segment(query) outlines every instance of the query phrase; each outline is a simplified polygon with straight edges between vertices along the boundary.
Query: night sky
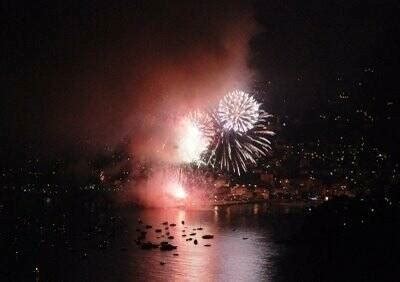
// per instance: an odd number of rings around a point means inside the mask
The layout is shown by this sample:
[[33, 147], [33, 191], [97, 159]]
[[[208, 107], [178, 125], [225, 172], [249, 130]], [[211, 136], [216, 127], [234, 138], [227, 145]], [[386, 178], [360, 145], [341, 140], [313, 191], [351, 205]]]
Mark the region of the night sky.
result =
[[[393, 281], [399, 278], [400, 239], [400, 100], [398, 71], [400, 59], [400, 0], [307, 0], [217, 0], [194, 1], [128, 0], [39, 0], [35, 1], [5, 0], [0, 3], [1, 48], [0, 143], [0, 281], [109, 281], [199, 279], [205, 281], [221, 280], [288, 281]], [[254, 97], [246, 116], [231, 111], [238, 98], [223, 110], [216, 111], [218, 100], [233, 92]], [[225, 125], [232, 117], [250, 121], [246, 129], [228, 129]], [[209, 120], [195, 124], [189, 114], [195, 110]]]
[[[305, 142], [321, 138], [327, 142], [336, 142], [333, 137], [346, 136], [349, 142], [363, 136], [394, 156], [398, 155], [399, 131], [396, 126], [399, 120], [398, 78], [396, 73], [399, 60], [399, 27], [398, 18], [399, 4], [395, 1], [310, 1], [303, 3], [296, 1], [256, 1], [252, 3], [236, 1], [210, 1], [202, 3], [182, 1], [42, 1], [37, 2], [5, 1], [2, 5], [2, 70], [1, 120], [2, 160], [13, 161], [20, 153], [48, 156], [74, 152], [86, 154], [108, 145], [113, 146], [126, 137], [144, 142], [159, 130], [150, 119], [153, 114], [159, 119], [163, 117], [165, 110], [177, 101], [186, 101], [178, 107], [198, 105], [199, 101], [213, 99], [212, 89], [218, 94], [232, 87], [242, 86], [261, 95], [267, 110], [277, 116], [284, 125], [279, 132], [282, 142]], [[373, 122], [367, 125], [357, 115], [356, 110], [362, 110], [362, 115], [373, 117]], [[349, 119], [345, 125], [333, 119], [338, 116]], [[348, 97], [344, 103], [337, 103], [338, 96]], [[93, 145], [82, 146], [86, 141]]]

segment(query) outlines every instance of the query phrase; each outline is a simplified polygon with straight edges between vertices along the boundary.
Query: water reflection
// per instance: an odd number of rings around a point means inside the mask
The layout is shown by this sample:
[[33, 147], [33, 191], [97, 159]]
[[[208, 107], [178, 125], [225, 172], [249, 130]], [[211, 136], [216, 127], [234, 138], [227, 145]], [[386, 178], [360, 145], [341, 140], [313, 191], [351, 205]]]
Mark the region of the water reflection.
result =
[[[163, 252], [156, 249], [150, 251], [133, 248], [128, 254], [128, 262], [125, 267], [132, 266], [125, 280], [147, 280], [156, 281], [160, 280], [189, 281], [269, 281], [272, 276], [273, 257], [278, 250], [270, 238], [270, 233], [266, 214], [260, 217], [260, 213], [267, 209], [260, 204], [245, 206], [236, 206], [212, 208], [201, 210], [185, 210], [176, 208], [164, 209], [150, 209], [137, 211], [129, 215], [131, 225], [131, 242], [136, 236], [134, 231], [138, 226], [136, 218], [141, 218], [145, 224], [153, 225], [153, 229], [148, 230], [148, 239], [153, 242], [159, 242], [167, 238], [156, 238], [160, 235], [153, 230], [163, 227], [162, 222], [176, 223], [177, 227], [169, 227], [168, 231], [174, 238], [171, 243], [178, 246], [177, 251]], [[188, 234], [192, 232], [197, 234], [193, 237], [199, 241], [199, 245], [194, 245], [193, 241], [186, 241], [186, 237], [182, 237], [182, 234]], [[215, 239], [205, 240], [200, 237], [206, 234], [213, 234]], [[204, 230], [192, 230], [201, 226]], [[180, 224], [183, 219], [186, 225]], [[165, 262], [165, 265], [160, 265], [160, 262]], [[203, 246], [211, 243], [210, 247]], [[249, 240], [243, 240], [245, 236]], [[179, 256], [174, 256], [175, 252]]]
[[256, 215], [258, 214], [259, 210], [259, 204], [257, 203], [253, 205], [253, 214]]

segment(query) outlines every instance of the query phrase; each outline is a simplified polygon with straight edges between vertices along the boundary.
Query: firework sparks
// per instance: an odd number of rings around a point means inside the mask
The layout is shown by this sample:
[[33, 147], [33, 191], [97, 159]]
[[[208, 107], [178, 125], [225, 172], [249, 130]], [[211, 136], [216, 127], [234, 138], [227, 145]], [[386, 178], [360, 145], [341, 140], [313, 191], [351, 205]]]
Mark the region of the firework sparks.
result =
[[231, 92], [222, 99], [219, 104], [217, 114], [221, 124], [224, 129], [243, 133], [253, 128], [258, 121], [260, 112], [260, 104], [249, 94], [239, 90], [234, 90], [236, 91]]
[[177, 147], [180, 163], [185, 164], [194, 163], [198, 165], [210, 165], [219, 169], [240, 174], [247, 171], [247, 166], [250, 164], [256, 165], [259, 158], [267, 156], [271, 149], [271, 143], [269, 139], [275, 133], [267, 129], [267, 120], [271, 115], [260, 109], [261, 104], [252, 96], [242, 91], [236, 90], [225, 96], [220, 102], [216, 110], [208, 112], [193, 111], [183, 119], [178, 136], [178, 143]]
[[197, 111], [190, 112], [188, 116], [188, 117], [197, 127], [202, 133], [203, 136], [208, 139], [209, 143], [213, 137], [215, 133], [213, 123], [213, 121], [209, 113], [196, 110]]
[[186, 117], [182, 120], [178, 136], [178, 143], [177, 147], [179, 160], [183, 163], [194, 163], [201, 164], [202, 155], [208, 148], [210, 143], [213, 132], [208, 125], [210, 121], [210, 119], [207, 115], [198, 111], [191, 113]]
[[260, 109], [260, 104], [251, 96], [241, 91], [234, 91], [224, 97], [220, 103], [217, 111], [212, 115], [215, 134], [209, 149], [205, 157], [205, 162], [223, 170], [231, 171], [240, 175], [242, 171], [246, 173], [248, 164], [256, 164], [259, 158], [265, 156], [270, 152], [271, 148], [270, 136], [275, 134], [266, 128], [267, 119], [272, 116]]
[[172, 180], [169, 184], [168, 182], [167, 191], [171, 196], [172, 196], [177, 199], [185, 199], [187, 196], [187, 194], [182, 184], [182, 183], [177, 180]]

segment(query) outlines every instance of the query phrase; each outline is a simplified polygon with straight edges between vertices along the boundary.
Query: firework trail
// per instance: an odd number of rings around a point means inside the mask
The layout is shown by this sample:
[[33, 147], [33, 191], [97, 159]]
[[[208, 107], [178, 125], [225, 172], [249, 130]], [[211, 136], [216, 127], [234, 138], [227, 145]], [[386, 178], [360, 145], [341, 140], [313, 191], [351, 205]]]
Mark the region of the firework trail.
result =
[[248, 164], [257, 164], [257, 159], [264, 157], [271, 151], [271, 142], [269, 138], [274, 135], [273, 131], [268, 130], [266, 126], [267, 120], [272, 115], [260, 110], [258, 114], [258, 121], [254, 123], [252, 128], [243, 133], [243, 132], [231, 130], [226, 130], [218, 119], [214, 114], [215, 138], [207, 153], [205, 162], [210, 165], [229, 172], [233, 172], [239, 175], [243, 172], [246, 172]]

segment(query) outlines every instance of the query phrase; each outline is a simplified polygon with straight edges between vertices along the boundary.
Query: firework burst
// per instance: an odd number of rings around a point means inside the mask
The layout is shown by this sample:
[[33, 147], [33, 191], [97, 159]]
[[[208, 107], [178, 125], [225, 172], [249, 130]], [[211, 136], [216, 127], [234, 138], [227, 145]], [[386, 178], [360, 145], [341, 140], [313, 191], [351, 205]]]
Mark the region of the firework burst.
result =
[[211, 115], [214, 133], [212, 141], [207, 152], [204, 157], [206, 163], [214, 167], [240, 174], [247, 171], [247, 166], [251, 164], [255, 165], [260, 157], [265, 157], [271, 150], [271, 143], [269, 139], [275, 133], [267, 128], [267, 120], [271, 115], [260, 109], [260, 105], [253, 97], [246, 93], [241, 91], [233, 91], [223, 98], [219, 104], [218, 109]]
[[219, 103], [217, 113], [220, 123], [225, 130], [231, 130], [243, 133], [253, 128], [259, 120], [260, 110], [260, 104], [249, 94], [239, 90], [236, 90], [231, 92], [222, 99]]
[[197, 110], [192, 112], [188, 113], [188, 118], [201, 132], [204, 137], [210, 142], [210, 141], [213, 137], [215, 133], [214, 129], [212, 115], [207, 112]]
[[271, 115], [260, 109], [261, 104], [257, 102], [254, 97], [242, 91], [237, 90], [230, 93], [222, 99], [215, 110], [208, 112], [195, 111], [190, 113], [183, 119], [178, 136], [178, 146], [177, 144], [179, 159], [181, 164], [187, 164], [208, 165], [240, 175], [242, 172], [246, 172], [249, 164], [257, 164], [257, 160], [261, 157], [267, 156], [271, 149], [271, 143], [269, 139], [275, 133], [267, 129], [267, 120]]
[[211, 141], [214, 134], [213, 128], [211, 125], [211, 119], [209, 115], [205, 113], [199, 111], [195, 111], [190, 113], [182, 120], [178, 136], [178, 146], [177, 144], [179, 160], [183, 163], [195, 163], [199, 165], [202, 163], [202, 156], [209, 146]]

